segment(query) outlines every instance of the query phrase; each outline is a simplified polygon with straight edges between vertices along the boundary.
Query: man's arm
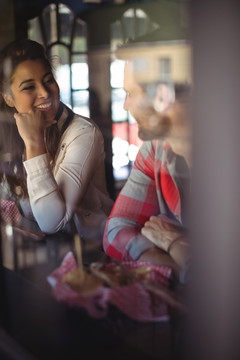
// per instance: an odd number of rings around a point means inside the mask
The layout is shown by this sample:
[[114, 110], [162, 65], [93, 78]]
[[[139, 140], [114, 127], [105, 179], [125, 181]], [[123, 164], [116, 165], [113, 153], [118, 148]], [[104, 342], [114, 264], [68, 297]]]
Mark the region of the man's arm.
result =
[[[139, 260], [144, 252], [147, 259], [151, 260], [147, 254], [160, 254], [159, 248], [154, 251], [149, 249], [155, 248], [154, 244], [141, 233], [141, 229], [150, 216], [157, 214], [160, 212], [156, 189], [154, 169], [155, 153], [154, 143], [150, 142], [144, 142], [139, 152], [135, 161], [133, 170], [124, 187], [120, 193], [115, 203], [111, 213], [107, 221], [103, 242], [104, 249], [108, 255], [119, 260]], [[159, 256], [159, 263], [163, 264], [163, 258], [165, 264], [173, 263], [168, 256]], [[157, 255], [153, 255], [156, 260]]]
[[115, 203], [111, 213], [107, 221], [103, 242], [104, 249], [109, 256], [117, 258], [119, 260], [137, 260], [141, 253], [154, 246], [141, 232], [141, 228], [151, 215], [159, 213], [159, 206], [156, 192], [156, 188], [154, 174], [154, 156], [155, 150], [152, 142], [144, 142], [139, 151], [135, 160], [133, 169], [125, 185], [121, 191]]
[[175, 224], [171, 221], [161, 216], [152, 216], [144, 225], [141, 231], [142, 234], [146, 236], [149, 240], [159, 248], [159, 250], [163, 250], [166, 254], [170, 255], [179, 268], [182, 268], [185, 264], [189, 256], [189, 244], [186, 232], [179, 224]]
[[150, 262], [157, 265], [162, 265], [167, 266], [172, 268], [177, 277], [178, 277], [180, 272], [180, 268], [179, 266], [169, 254], [158, 248], [154, 246], [154, 247], [151, 248], [142, 253], [138, 260]]

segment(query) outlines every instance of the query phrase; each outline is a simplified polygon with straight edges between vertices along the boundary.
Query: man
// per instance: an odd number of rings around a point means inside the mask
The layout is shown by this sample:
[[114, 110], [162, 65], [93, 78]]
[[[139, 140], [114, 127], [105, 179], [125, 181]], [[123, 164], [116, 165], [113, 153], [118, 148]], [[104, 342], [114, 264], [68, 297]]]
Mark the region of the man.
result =
[[187, 224], [187, 209], [189, 190], [189, 167], [191, 163], [191, 127], [190, 118], [186, 104], [187, 97], [185, 86], [176, 88], [176, 100], [170, 84], [160, 83], [155, 87], [154, 96], [152, 94], [151, 84], [143, 84], [139, 82], [134, 66], [134, 59], [125, 63], [124, 78], [124, 89], [126, 93], [126, 99], [124, 105], [124, 109], [130, 112], [138, 124], [139, 137], [144, 141], [135, 160], [132, 172], [116, 201], [112, 211], [107, 221], [104, 235], [103, 244], [105, 251], [109, 256], [121, 260], [142, 260], [172, 267], [177, 274], [180, 267], [185, 263], [188, 245], [186, 232]]

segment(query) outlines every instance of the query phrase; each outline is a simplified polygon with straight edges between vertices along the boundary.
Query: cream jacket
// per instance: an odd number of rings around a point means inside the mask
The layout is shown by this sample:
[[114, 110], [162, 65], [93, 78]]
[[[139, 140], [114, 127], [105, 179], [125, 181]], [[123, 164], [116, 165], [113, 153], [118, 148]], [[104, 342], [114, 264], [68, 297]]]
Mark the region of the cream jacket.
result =
[[[46, 153], [23, 162], [27, 173], [27, 185], [32, 213], [41, 230], [46, 233], [54, 233], [65, 228], [73, 217], [79, 234], [85, 237], [90, 236], [95, 236], [95, 226], [99, 230], [105, 227], [106, 218], [112, 207], [113, 203], [108, 194], [106, 189], [104, 160], [105, 158], [103, 137], [100, 131], [92, 121], [75, 114], [69, 126], [65, 131], [60, 142], [56, 160], [53, 169]], [[67, 116], [67, 110], [65, 107], [60, 119]], [[25, 205], [25, 213], [27, 208]], [[89, 233], [93, 231], [92, 235]]]

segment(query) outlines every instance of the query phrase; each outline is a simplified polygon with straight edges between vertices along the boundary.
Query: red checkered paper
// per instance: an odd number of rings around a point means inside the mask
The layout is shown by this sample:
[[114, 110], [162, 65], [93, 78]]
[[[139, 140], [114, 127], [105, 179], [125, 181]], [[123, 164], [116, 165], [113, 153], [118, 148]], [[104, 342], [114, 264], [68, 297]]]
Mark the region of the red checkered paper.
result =
[[[59, 268], [47, 277], [47, 279], [52, 289], [53, 296], [58, 300], [70, 306], [80, 307], [85, 309], [91, 317], [102, 318], [108, 315], [108, 308], [110, 304], [115, 306], [131, 318], [140, 321], [151, 322], [165, 321], [169, 319], [168, 312], [168, 306], [160, 297], [148, 292], [141, 283], [137, 282], [130, 285], [124, 286], [109, 287], [101, 286], [92, 294], [83, 296], [74, 291], [66, 284], [62, 282], [63, 276], [72, 270], [76, 269], [78, 265], [72, 252], [68, 252], [64, 258]], [[172, 276], [172, 269], [164, 266], [158, 266], [142, 261], [128, 261], [121, 264], [129, 268], [146, 267], [150, 268], [149, 279], [156, 284], [160, 284], [169, 287]], [[111, 263], [106, 265], [111, 265]]]
[[1, 199], [1, 216], [3, 220], [7, 223], [10, 223], [14, 225], [18, 225], [20, 222], [22, 218], [22, 216], [19, 211], [16, 204], [12, 201]]

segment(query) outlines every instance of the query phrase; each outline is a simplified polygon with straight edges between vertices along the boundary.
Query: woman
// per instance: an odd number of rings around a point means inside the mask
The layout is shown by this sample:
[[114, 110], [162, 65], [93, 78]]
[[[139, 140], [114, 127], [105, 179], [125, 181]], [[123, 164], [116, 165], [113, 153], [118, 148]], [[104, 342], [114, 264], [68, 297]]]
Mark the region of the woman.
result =
[[106, 190], [104, 163], [104, 144], [102, 134], [92, 121], [75, 114], [66, 106], [60, 102], [59, 87], [54, 77], [50, 63], [42, 46], [35, 41], [27, 40], [10, 43], [1, 53], [1, 94], [5, 104], [4, 120], [1, 132], [5, 138], [2, 145], [4, 153], [1, 170], [1, 176], [2, 182], [7, 183], [11, 195], [20, 205], [22, 211], [26, 217], [35, 219], [42, 231], [46, 233], [54, 233], [60, 230], [68, 230], [73, 221], [80, 235], [91, 240], [100, 239], [105, 223], [106, 217], [109, 213], [113, 203]]

